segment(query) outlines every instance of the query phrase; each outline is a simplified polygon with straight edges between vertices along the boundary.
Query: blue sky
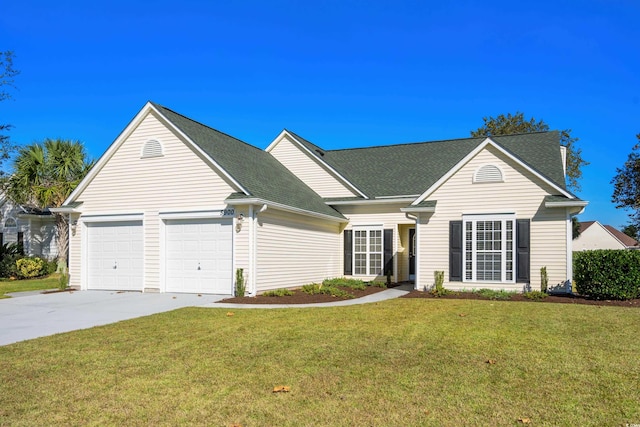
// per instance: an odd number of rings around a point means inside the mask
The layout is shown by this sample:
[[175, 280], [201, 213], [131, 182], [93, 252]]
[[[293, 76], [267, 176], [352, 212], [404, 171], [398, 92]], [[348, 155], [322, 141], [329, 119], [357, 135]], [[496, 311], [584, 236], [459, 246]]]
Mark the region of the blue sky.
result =
[[49, 137], [83, 140], [93, 158], [101, 155], [148, 99], [152, 100], [196, 120], [264, 149], [284, 127], [327, 149], [468, 137], [469, 131], [482, 125], [482, 117], [519, 111], [547, 122], [552, 129], [571, 129], [590, 165], [584, 168], [583, 190], [577, 194], [591, 203], [580, 219], [620, 226], [627, 222], [627, 213], [612, 206], [610, 180], [625, 161], [640, 132], [640, 3], [635, 0], [506, 2], [494, 1], [387, 1], [272, 1], [164, 1], [144, 2], [28, 1], [4, 3], [0, 17], [0, 50], [14, 50], [16, 68], [21, 69], [11, 101], [0, 102], [0, 122], [15, 125], [10, 134], [15, 143], [26, 144]]

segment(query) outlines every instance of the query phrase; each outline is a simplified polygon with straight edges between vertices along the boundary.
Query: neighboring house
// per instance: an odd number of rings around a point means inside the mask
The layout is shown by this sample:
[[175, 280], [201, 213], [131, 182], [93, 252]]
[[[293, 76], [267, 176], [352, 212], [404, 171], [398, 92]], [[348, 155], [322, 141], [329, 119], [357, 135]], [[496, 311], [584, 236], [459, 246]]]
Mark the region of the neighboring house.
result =
[[573, 240], [573, 250], [578, 251], [602, 249], [640, 249], [640, 243], [634, 239], [620, 231], [609, 225], [603, 225], [597, 221], [585, 221], [580, 223], [580, 234], [577, 238]]
[[13, 243], [22, 244], [23, 249], [25, 254], [31, 256], [39, 256], [43, 258], [51, 260], [57, 257], [57, 247], [55, 222], [53, 217], [50, 212], [43, 212], [31, 209], [15, 204], [3, 194], [0, 194], [0, 244]]
[[242, 267], [250, 295], [270, 289], [297, 286], [337, 276], [384, 280], [388, 273], [393, 281], [414, 281], [417, 290], [433, 287], [435, 271], [444, 270], [446, 288], [539, 289], [539, 268], [546, 266], [550, 285], [563, 285], [572, 278], [572, 215], [581, 212], [586, 204], [565, 188], [564, 157], [557, 132], [551, 132], [326, 151], [285, 129], [264, 151], [151, 102], [136, 115], [58, 211], [70, 214], [70, 285], [82, 289], [114, 289], [163, 292], [233, 293], [234, 271]]

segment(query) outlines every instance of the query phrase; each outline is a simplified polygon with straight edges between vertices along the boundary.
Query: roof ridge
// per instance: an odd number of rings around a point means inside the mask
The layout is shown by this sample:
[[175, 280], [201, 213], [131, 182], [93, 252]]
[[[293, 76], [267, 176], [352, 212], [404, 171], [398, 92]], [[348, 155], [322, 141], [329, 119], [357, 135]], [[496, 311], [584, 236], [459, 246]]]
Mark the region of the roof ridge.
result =
[[202, 123], [184, 115], [162, 105], [151, 101], [148, 101], [152, 104], [157, 107], [161, 107], [161, 108], [174, 114], [182, 118], [216, 132], [226, 137], [230, 138], [259, 151], [264, 151], [259, 148], [240, 139], [229, 134]]
[[379, 145], [360, 147], [345, 148], [329, 150], [323, 150], [326, 152], [335, 152], [353, 150], [357, 150], [392, 147], [403, 146], [412, 146], [426, 144], [443, 143], [457, 141], [468, 141], [487, 138], [498, 138], [530, 135], [535, 134], [542, 134], [556, 132], [560, 132], [556, 130], [551, 130], [549, 131], [540, 131], [520, 133], [499, 135], [491, 135], [475, 137], [457, 138], [444, 139], [429, 141], [420, 141], [400, 143]]

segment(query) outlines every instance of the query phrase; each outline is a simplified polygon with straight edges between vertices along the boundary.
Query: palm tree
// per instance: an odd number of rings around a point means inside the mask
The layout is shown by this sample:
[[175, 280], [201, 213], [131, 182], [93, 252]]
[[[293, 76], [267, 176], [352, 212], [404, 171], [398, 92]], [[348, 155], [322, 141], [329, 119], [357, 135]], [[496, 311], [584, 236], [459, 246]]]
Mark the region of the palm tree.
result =
[[[14, 161], [14, 171], [5, 184], [5, 192], [10, 199], [20, 205], [41, 210], [60, 207], [93, 165], [94, 161], [89, 161], [84, 147], [80, 141], [53, 139], [47, 139], [40, 143], [36, 143], [22, 147]], [[58, 270], [66, 273], [68, 244], [68, 222], [65, 214], [55, 212], [54, 214], [56, 229], [56, 239], [58, 250]]]

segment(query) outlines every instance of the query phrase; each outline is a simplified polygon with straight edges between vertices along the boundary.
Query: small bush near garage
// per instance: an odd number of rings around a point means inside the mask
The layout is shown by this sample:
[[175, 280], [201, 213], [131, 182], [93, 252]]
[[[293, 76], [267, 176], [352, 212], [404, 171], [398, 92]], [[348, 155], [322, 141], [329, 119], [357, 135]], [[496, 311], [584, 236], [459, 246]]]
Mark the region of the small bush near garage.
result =
[[47, 276], [56, 272], [57, 266], [57, 260], [48, 260], [38, 257], [32, 257], [24, 256], [19, 245], [12, 243], [8, 243], [0, 246], [0, 278], [17, 278], [21, 279]]
[[43, 260], [37, 257], [24, 257], [16, 261], [17, 271], [18, 278], [23, 279], [30, 278], [34, 278], [39, 276], [45, 264]]
[[618, 250], [595, 250], [593, 251], [574, 252], [573, 256], [574, 270], [574, 276], [577, 293], [596, 299], [611, 299], [624, 300], [640, 298], [640, 251]]

